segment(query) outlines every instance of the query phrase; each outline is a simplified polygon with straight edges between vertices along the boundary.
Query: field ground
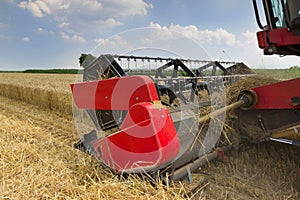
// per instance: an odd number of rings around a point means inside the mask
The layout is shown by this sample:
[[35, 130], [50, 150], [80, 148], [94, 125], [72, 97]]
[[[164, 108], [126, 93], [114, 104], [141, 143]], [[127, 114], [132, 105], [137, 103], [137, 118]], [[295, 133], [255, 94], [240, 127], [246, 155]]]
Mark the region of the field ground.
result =
[[172, 190], [168, 190], [161, 188], [157, 193], [155, 188], [146, 182], [138, 181], [134, 179], [122, 180], [106, 170], [92, 157], [73, 148], [73, 145], [78, 136], [74, 128], [71, 116], [67, 116], [47, 110], [44, 110], [37, 106], [32, 105], [6, 98], [0, 96], [0, 142], [1, 160], [0, 175], [1, 179], [0, 192], [0, 199], [92, 199], [126, 199], [130, 198], [147, 199], [179, 199], [174, 196]]
[[[35, 76], [29, 74], [21, 77], [5, 74], [13, 79], [9, 85], [2, 79], [4, 75], [0, 74], [0, 180], [0, 199], [130, 199], [181, 199], [185, 198], [198, 199], [300, 199], [300, 148], [271, 142], [259, 144], [244, 144], [237, 150], [227, 151], [228, 162], [213, 161], [193, 174], [194, 181], [191, 185], [185, 181], [179, 182], [171, 186], [163, 186], [159, 184], [155, 187], [144, 180], [134, 177], [123, 179], [112, 174], [101, 166], [96, 159], [72, 148], [73, 144], [78, 138], [71, 116], [68, 112], [59, 112], [59, 106], [55, 107], [58, 101], [63, 101], [62, 105], [71, 100], [59, 99], [59, 94], [70, 95], [68, 84], [74, 81], [74, 77], [68, 77], [64, 75], [46, 76]], [[43, 103], [28, 99], [27, 93], [42, 95], [48, 99]], [[195, 189], [191, 195], [189, 191], [203, 178], [207, 178], [207, 183]], [[36, 90], [36, 82], [42, 89]], [[41, 91], [54, 91], [44, 93]], [[35, 80], [29, 80], [32, 76]], [[17, 90], [19, 94], [13, 94]], [[52, 87], [48, 86], [51, 81]]]

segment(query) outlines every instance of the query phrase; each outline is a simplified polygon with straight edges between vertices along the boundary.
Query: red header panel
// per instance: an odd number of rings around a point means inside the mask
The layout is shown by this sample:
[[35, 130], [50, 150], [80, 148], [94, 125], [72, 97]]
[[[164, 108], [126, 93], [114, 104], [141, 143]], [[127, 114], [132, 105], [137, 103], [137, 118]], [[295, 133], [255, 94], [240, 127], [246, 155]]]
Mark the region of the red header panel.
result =
[[97, 155], [105, 164], [118, 173], [119, 171], [136, 170], [154, 169], [171, 161], [176, 157], [180, 150], [180, 142], [173, 122], [171, 116], [167, 107], [150, 103], [139, 103], [131, 107], [128, 114], [120, 128], [120, 131], [103, 138], [101, 138], [93, 142], [93, 145]]
[[152, 102], [156, 100], [159, 100], [155, 85], [150, 77], [146, 76], [129, 76], [125, 77], [121, 77], [102, 80], [86, 82], [79, 83], [73, 84], [71, 86], [73, 97], [75, 104], [80, 108], [88, 109], [111, 110], [127, 110], [133, 105], [137, 103], [144, 102]]
[[258, 101], [256, 105], [255, 105], [253, 109], [296, 109], [300, 108], [300, 106], [296, 104], [298, 103], [293, 102], [293, 99], [300, 99], [300, 78], [296, 78], [298, 79], [287, 80], [289, 81], [284, 81], [268, 85], [254, 88], [253, 89], [256, 93], [258, 97]]

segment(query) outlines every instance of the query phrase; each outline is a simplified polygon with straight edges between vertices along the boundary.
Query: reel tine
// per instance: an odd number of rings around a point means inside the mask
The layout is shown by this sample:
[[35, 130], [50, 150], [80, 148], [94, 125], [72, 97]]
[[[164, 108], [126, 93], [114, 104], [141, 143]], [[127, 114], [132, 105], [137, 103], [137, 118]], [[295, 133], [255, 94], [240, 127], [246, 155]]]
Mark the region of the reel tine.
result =
[[130, 58], [127, 58], [127, 60], [128, 64], [127, 62], [128, 66], [127, 64], [128, 71], [130, 71]]
[[148, 69], [150, 74], [151, 70], [151, 66], [149, 65], [151, 65], [150, 60], [148, 57]]
[[134, 58], [135, 65], [135, 69], [137, 69], [137, 60], [138, 59]]

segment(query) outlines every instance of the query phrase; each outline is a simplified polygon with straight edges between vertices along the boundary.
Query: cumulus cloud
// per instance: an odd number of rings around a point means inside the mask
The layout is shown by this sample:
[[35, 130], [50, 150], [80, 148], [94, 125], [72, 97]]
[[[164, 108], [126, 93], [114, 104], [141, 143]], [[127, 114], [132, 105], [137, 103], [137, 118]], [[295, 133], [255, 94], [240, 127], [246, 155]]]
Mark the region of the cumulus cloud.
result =
[[72, 38], [71, 37], [65, 33], [63, 32], [60, 33], [62, 39], [68, 40]]
[[26, 36], [27, 37], [23, 37], [22, 40], [22, 41], [26, 42], [30, 42], [30, 38]]
[[[119, 53], [130, 52], [142, 49], [153, 54], [157, 54], [153, 51], [159, 51], [158, 54], [173, 55], [180, 55], [181, 57], [199, 59], [210, 59], [210, 54], [215, 58], [224, 57], [222, 51], [227, 50], [225, 47], [233, 49], [241, 48], [243, 44], [236, 36], [236, 35], [222, 28], [211, 30], [206, 29], [202, 30], [194, 25], [184, 26], [172, 24], [168, 26], [163, 26], [158, 23], [151, 22], [148, 27], [129, 30], [109, 38], [108, 39], [100, 38], [93, 40], [99, 44], [99, 53], [104, 51], [110, 53]], [[219, 54], [215, 56], [217, 50]], [[212, 50], [212, 54], [208, 52]]]
[[21, 1], [17, 6], [23, 9], [26, 9], [32, 13], [34, 17], [43, 17], [57, 13], [68, 8], [68, 4], [72, 1], [68, 0], [70, 1], [66, 4], [64, 2], [66, 1], [60, 0], [31, 0], [27, 1]]
[[126, 48], [131, 47], [131, 45], [132, 41], [128, 40], [128, 38], [121, 35], [114, 35], [114, 36], [108, 39], [100, 38], [95, 39], [94, 41], [101, 45], [101, 48], [105, 49], [122, 48]]
[[112, 18], [110, 18], [106, 20], [99, 20], [99, 25], [105, 27], [105, 26], [110, 27], [114, 27], [123, 25], [123, 23]]
[[75, 41], [77, 41], [82, 42], [82, 43], [86, 41], [83, 37], [75, 34], [72, 36], [72, 40]]
[[31, 1], [27, 2], [23, 1], [22, 3], [21, 1], [18, 5], [20, 8], [27, 9], [36, 17], [43, 17], [45, 16], [43, 12], [39, 6], [38, 7], [38, 3], [35, 3]]
[[63, 22], [59, 24], [60, 29], [61, 28], [64, 28], [69, 26], [69, 23], [65, 22]]
[[209, 29], [201, 29], [195, 25], [191, 25], [185, 26], [172, 24], [168, 26], [161, 26], [160, 24], [151, 22], [149, 26], [158, 30], [155, 33], [155, 37], [151, 38], [144, 38], [143, 44], [148, 45], [154, 44], [158, 41], [161, 43], [165, 41], [174, 39], [174, 42], [178, 43], [178, 39], [175, 38], [176, 33], [180, 33], [187, 38], [193, 40], [199, 44], [209, 55], [211, 59], [237, 61], [243, 61], [251, 66], [257, 67], [264, 66], [271, 66], [275, 67], [281, 65], [285, 60], [276, 55], [274, 56], [263, 56], [263, 50], [259, 48], [256, 36], [256, 32], [247, 31], [237, 34], [223, 28]]
[[153, 8], [152, 4], [147, 3], [142, 0], [125, 0], [121, 1], [117, 0], [87, 0], [83, 1], [79, 0], [25, 0], [27, 1], [22, 1], [17, 5], [21, 8], [30, 11], [34, 17], [42, 18], [43, 17], [50, 17], [56, 22], [58, 27], [62, 29], [62, 31], [70, 33], [82, 34], [91, 30], [95, 33], [103, 32], [118, 26], [122, 26], [124, 24], [119, 20], [125, 17], [132, 16], [142, 16], [147, 14], [147, 10]]
[[172, 31], [175, 31], [180, 33], [186, 37], [194, 40], [202, 44], [215, 44], [222, 45], [224, 44], [230, 46], [242, 46], [241, 42], [237, 39], [235, 35], [222, 28], [219, 28], [215, 30], [210, 30], [206, 29], [202, 30], [197, 28], [195, 25], [191, 25], [185, 26], [177, 25], [163, 26], [163, 27], [156, 23], [150, 22], [150, 27], [158, 28], [159, 29], [164, 30], [164, 32], [168, 34], [166, 35], [162, 35], [162, 37], [168, 38], [172, 35]]
[[[151, 22], [149, 26], [155, 29], [153, 30], [151, 37], [140, 37], [141, 42], [139, 43], [145, 46], [154, 46], [166, 44], [164, 47], [168, 48], [174, 43], [174, 47], [170, 48], [176, 51], [182, 50], [181, 55], [185, 55], [186, 51], [188, 56], [193, 56], [193, 52], [199, 51], [199, 48], [191, 51], [191, 47], [192, 43], [187, 43], [192, 40], [196, 42], [208, 53], [209, 59], [236, 61], [244, 62], [251, 67], [255, 67], [278, 68], [287, 67], [288, 63], [295, 58], [288, 56], [284, 58], [277, 56], [279, 55], [267, 56], [263, 55], [263, 50], [259, 48], [256, 36], [256, 32], [247, 31], [237, 34], [223, 28], [209, 29], [201, 29], [194, 25], [185, 26], [172, 24], [168, 26], [163, 26], [158, 23]], [[197, 58], [202, 55], [197, 52], [194, 57]], [[178, 34], [182, 35], [186, 38], [181, 38]], [[185, 45], [180, 42], [184, 40]], [[295, 63], [299, 63], [296, 60]]]
[[36, 29], [38, 33], [43, 34], [54, 35], [55, 34], [54, 31], [50, 30], [45, 30], [44, 28], [40, 27]]
[[[148, 28], [134, 29], [120, 34], [108, 39], [99, 38], [94, 41], [100, 45], [98, 55], [104, 52], [112, 53], [110, 52], [117, 53], [131, 52], [138, 49], [144, 49], [143, 52], [147, 49], [156, 49], [155, 51], [163, 50], [172, 54], [180, 55], [185, 58], [198, 59], [207, 59], [231, 61], [241, 61], [255, 67], [262, 65], [262, 57], [263, 51], [258, 48], [256, 36], [255, 32], [246, 31], [240, 34], [236, 34], [223, 28], [209, 29], [201, 29], [194, 25], [183, 26], [172, 24], [168, 26], [163, 26], [158, 23], [150, 23]], [[267, 57], [263, 59], [263, 64], [269, 64], [268, 60], [273, 61], [276, 59]], [[156, 52], [150, 52], [154, 54]], [[160, 54], [164, 54], [162, 51]]]
[[62, 39], [67, 40], [77, 41], [82, 43], [86, 42], [85, 38], [81, 36], [76, 34], [70, 35], [66, 34], [68, 33], [62, 32], [61, 31], [60, 35]]

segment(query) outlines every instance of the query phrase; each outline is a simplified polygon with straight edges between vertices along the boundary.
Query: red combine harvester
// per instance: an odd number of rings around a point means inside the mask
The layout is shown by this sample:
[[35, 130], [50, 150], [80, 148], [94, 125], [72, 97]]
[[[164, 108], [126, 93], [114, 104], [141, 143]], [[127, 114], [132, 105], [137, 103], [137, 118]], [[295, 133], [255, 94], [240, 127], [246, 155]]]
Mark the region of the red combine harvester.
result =
[[[237, 102], [226, 106], [224, 92], [225, 88], [245, 76], [251, 75], [234, 74], [234, 68], [240, 64], [169, 58], [116, 55], [102, 55], [90, 62], [84, 67], [83, 82], [77, 83], [71, 85], [75, 107], [85, 112], [79, 116], [86, 116], [92, 125], [88, 127], [89, 131], [83, 134], [75, 147], [94, 155], [104, 164], [117, 174], [138, 173], [148, 173], [154, 178], [160, 178], [167, 182], [188, 178], [191, 182], [191, 173], [210, 160], [222, 156], [224, 151], [230, 148], [229, 144], [225, 142], [222, 134], [226, 111], [235, 109], [238, 117], [234, 122], [235, 129], [242, 135], [246, 136], [253, 142], [272, 140], [300, 146], [300, 86], [300, 78], [281, 82], [251, 89], [240, 94]], [[300, 1], [290, 0], [262, 0], [268, 25], [263, 27], [259, 19], [257, 3], [253, 0], [254, 7], [258, 24], [263, 30], [257, 33], [259, 46], [264, 49], [264, 54], [299, 55], [300, 33]], [[123, 69], [120, 64], [121, 59], [135, 63], [139, 61], [161, 63], [160, 67], [148, 71]], [[187, 66], [191, 64], [200, 63], [205, 65], [197, 68]], [[261, 135], [259, 139], [251, 137], [254, 132]], [[235, 65], [227, 68], [222, 65]]]
[[265, 13], [267, 25], [263, 26], [261, 22], [257, 5], [256, 0], [253, 0], [253, 3], [257, 22], [262, 31], [258, 32], [257, 36], [259, 47], [263, 49], [265, 55], [279, 54], [280, 55], [300, 55], [300, 13], [299, 9], [300, 5], [300, 1], [296, 0], [262, 0], [263, 5]]
[[[300, 146], [300, 128], [299, 117], [300, 95], [300, 78], [286, 81], [252, 89], [254, 90], [258, 97], [258, 101], [254, 107], [248, 111], [238, 110], [239, 121], [237, 122], [240, 132], [249, 135], [253, 134], [250, 129], [245, 129], [242, 124], [250, 124], [258, 132], [269, 135], [269, 140]], [[261, 22], [257, 5], [256, 0], [253, 0], [254, 9], [257, 23], [262, 30], [256, 33], [259, 47], [263, 50], [265, 55], [271, 55], [276, 54], [281, 56], [290, 55], [300, 56], [300, 0], [262, 0], [262, 3], [265, 15], [267, 25], [263, 26]]]

